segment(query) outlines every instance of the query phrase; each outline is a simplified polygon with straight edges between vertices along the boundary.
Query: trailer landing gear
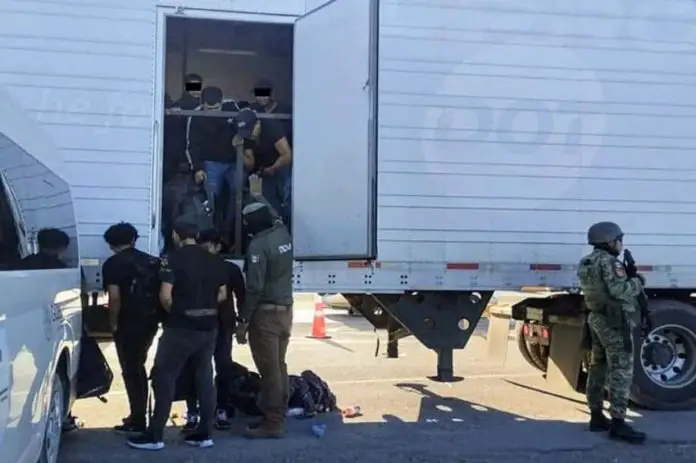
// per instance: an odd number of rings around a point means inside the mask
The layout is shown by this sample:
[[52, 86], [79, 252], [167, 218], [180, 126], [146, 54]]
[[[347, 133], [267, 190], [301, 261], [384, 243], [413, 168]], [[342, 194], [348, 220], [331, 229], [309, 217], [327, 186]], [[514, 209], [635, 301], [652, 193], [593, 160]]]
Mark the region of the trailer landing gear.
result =
[[371, 296], [388, 314], [409, 331], [424, 345], [437, 353], [437, 374], [429, 379], [440, 382], [454, 382], [462, 379], [454, 375], [453, 359], [454, 349], [462, 349], [466, 346], [478, 323], [488, 302], [493, 294], [492, 290], [484, 292], [429, 292], [407, 293], [400, 296], [375, 294]]

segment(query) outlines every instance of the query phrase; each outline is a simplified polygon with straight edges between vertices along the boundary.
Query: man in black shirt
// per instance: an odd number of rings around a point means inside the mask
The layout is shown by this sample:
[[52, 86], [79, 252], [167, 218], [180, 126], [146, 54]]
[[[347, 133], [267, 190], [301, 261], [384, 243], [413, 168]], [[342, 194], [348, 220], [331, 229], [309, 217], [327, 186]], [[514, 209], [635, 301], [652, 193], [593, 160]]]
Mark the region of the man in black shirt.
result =
[[253, 172], [258, 172], [262, 177], [262, 195], [270, 204], [285, 220], [288, 216], [290, 208], [287, 199], [286, 177], [283, 176], [283, 170], [290, 167], [292, 160], [292, 152], [284, 131], [279, 121], [268, 119], [259, 119], [257, 113], [249, 109], [244, 109], [237, 115], [236, 122], [237, 133], [244, 141], [244, 155], [253, 165]]
[[[226, 233], [231, 230], [231, 224], [234, 217], [234, 205], [237, 180], [236, 152], [232, 142], [234, 134], [234, 129], [225, 118], [200, 116], [192, 118], [189, 135], [189, 150], [191, 157], [201, 162], [205, 173], [205, 182], [216, 200], [220, 197], [224, 184], [228, 185], [228, 203], [223, 216], [223, 223], [222, 232]], [[221, 90], [216, 87], [207, 87], [202, 91], [203, 109], [207, 112], [218, 112], [222, 110], [223, 95]]]
[[38, 252], [26, 257], [20, 262], [19, 267], [22, 270], [62, 269], [69, 267], [58, 257], [68, 248], [70, 241], [69, 236], [61, 230], [53, 228], [46, 228], [40, 230], [37, 235]]
[[227, 272], [220, 259], [197, 244], [198, 230], [194, 223], [179, 221], [174, 224], [174, 239], [179, 248], [173, 251], [162, 263], [160, 300], [168, 313], [163, 324], [163, 333], [160, 337], [152, 373], [155, 407], [148, 431], [141, 436], [129, 439], [128, 444], [132, 447], [144, 450], [160, 450], [164, 448], [163, 435], [175, 394], [176, 382], [187, 363], [191, 361], [195, 368], [195, 387], [201, 407], [201, 418], [197, 431], [186, 436], [185, 440], [187, 444], [198, 447], [209, 447], [213, 445], [211, 434], [215, 409], [215, 396], [212, 367], [212, 359], [215, 349], [219, 319], [218, 305], [226, 299]]
[[[231, 424], [229, 420], [234, 414], [234, 408], [229, 408], [230, 374], [233, 365], [232, 354], [232, 341], [236, 318], [236, 312], [235, 301], [238, 308], [244, 302], [246, 289], [243, 275], [241, 270], [235, 263], [226, 261], [219, 255], [221, 248], [221, 240], [219, 234], [213, 231], [209, 231], [200, 234], [199, 241], [204, 248], [219, 258], [227, 270], [227, 299], [220, 304], [219, 325], [214, 355], [215, 369], [217, 380], [217, 406], [215, 427], [220, 430], [230, 429]], [[187, 400], [187, 422], [183, 428], [183, 432], [189, 432], [195, 429], [198, 424], [198, 416], [199, 412], [197, 400], [195, 395]]]
[[156, 301], [153, 297], [148, 301], [134, 290], [141, 277], [139, 269], [158, 264], [157, 259], [135, 248], [135, 244], [138, 238], [137, 230], [130, 223], [119, 223], [108, 228], [104, 235], [104, 239], [114, 254], [103, 263], [102, 273], [104, 289], [108, 296], [111, 327], [114, 333], [114, 341], [130, 405], [130, 415], [123, 419], [123, 423], [114, 427], [116, 433], [131, 434], [144, 432], [146, 428], [146, 407], [148, 391], [147, 376], [145, 365], [148, 353], [158, 328]]

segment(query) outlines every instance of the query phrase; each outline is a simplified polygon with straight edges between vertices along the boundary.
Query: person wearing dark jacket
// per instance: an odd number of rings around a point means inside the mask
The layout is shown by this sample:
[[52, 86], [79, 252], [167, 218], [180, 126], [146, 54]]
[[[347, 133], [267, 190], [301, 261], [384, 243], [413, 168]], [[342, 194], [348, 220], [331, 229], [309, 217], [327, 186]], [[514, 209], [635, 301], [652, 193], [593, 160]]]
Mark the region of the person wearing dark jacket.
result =
[[[214, 428], [225, 431], [231, 427], [230, 419], [234, 416], [235, 410], [229, 406], [230, 378], [233, 367], [232, 350], [232, 341], [236, 320], [236, 306], [240, 307], [244, 302], [246, 292], [244, 278], [241, 270], [234, 262], [225, 261], [220, 255], [220, 258], [228, 272], [227, 289], [228, 298], [219, 306], [220, 313], [217, 340], [214, 355], [215, 370], [217, 379], [217, 408]], [[198, 403], [194, 390], [187, 402], [187, 419], [182, 431], [186, 433], [194, 431], [198, 425]], [[214, 255], [219, 256], [222, 242], [219, 235], [214, 231], [202, 232], [199, 239], [200, 244]]]
[[[230, 229], [234, 214], [237, 170], [236, 165], [236, 151], [233, 145], [234, 130], [225, 117], [206, 117], [205, 116], [192, 118], [189, 133], [189, 151], [191, 155], [201, 162], [205, 173], [205, 180], [209, 190], [215, 198], [219, 197], [225, 182], [229, 188], [228, 203], [223, 218], [223, 226], [221, 232], [226, 234]], [[223, 93], [218, 87], [205, 87], [202, 93], [203, 111], [221, 111], [223, 102]]]
[[289, 380], [287, 371], [286, 356], [291, 334], [293, 311], [293, 251], [291, 238], [285, 226], [276, 220], [268, 206], [262, 202], [253, 202], [244, 208], [243, 215], [246, 230], [253, 237], [248, 247], [245, 263], [246, 283], [247, 291], [245, 301], [240, 310], [235, 332], [237, 340], [240, 344], [246, 343], [248, 335], [251, 353], [261, 378], [261, 393], [259, 406], [263, 415], [261, 423], [248, 429], [245, 435], [250, 438], [275, 438], [284, 435], [289, 396]]
[[201, 103], [201, 94], [203, 86], [203, 80], [201, 76], [192, 72], [191, 74], [185, 75], [184, 92], [180, 98], [175, 104], [176, 107], [185, 110], [195, 110]]
[[[164, 238], [164, 254], [173, 248], [172, 238], [172, 225], [176, 217], [175, 211], [182, 198], [189, 194], [196, 184], [201, 185], [205, 180], [205, 173], [197, 152], [190, 152], [188, 147], [187, 126], [190, 118], [168, 113], [164, 118], [163, 149], [163, 185], [161, 231]], [[165, 109], [184, 109], [173, 103], [169, 97], [165, 94]], [[187, 109], [196, 109], [189, 108], [190, 104], [183, 102]]]

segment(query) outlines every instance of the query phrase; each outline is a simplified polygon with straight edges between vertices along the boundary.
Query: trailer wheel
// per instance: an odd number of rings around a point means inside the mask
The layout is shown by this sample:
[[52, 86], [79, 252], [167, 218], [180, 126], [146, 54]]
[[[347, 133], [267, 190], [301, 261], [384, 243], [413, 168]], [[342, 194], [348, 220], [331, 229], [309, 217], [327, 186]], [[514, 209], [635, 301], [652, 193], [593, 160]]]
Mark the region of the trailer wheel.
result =
[[686, 303], [672, 300], [650, 300], [650, 307], [653, 330], [644, 340], [638, 331], [635, 335], [635, 372], [631, 395], [633, 402], [647, 409], [662, 410], [682, 410], [696, 408], [696, 308]]
[[517, 322], [516, 331], [516, 338], [519, 351], [527, 363], [533, 367], [543, 372], [546, 372], [546, 365], [540, 358], [539, 346], [530, 345], [526, 340], [524, 334], [524, 322]]

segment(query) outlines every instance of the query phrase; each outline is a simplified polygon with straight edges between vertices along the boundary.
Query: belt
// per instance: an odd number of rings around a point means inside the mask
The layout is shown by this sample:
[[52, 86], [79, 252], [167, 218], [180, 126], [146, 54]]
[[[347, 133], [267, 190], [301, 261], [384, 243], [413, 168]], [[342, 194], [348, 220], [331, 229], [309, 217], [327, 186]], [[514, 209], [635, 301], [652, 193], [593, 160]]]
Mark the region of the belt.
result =
[[289, 310], [292, 306], [292, 304], [280, 304], [266, 303], [262, 303], [258, 306], [260, 310], [269, 311], [276, 311]]
[[216, 315], [218, 314], [218, 309], [214, 308], [216, 309], [193, 309], [184, 311], [184, 315], [191, 317], [204, 317]]

